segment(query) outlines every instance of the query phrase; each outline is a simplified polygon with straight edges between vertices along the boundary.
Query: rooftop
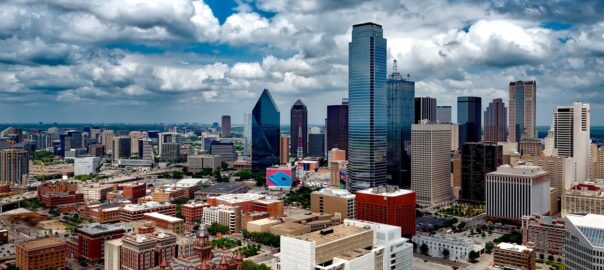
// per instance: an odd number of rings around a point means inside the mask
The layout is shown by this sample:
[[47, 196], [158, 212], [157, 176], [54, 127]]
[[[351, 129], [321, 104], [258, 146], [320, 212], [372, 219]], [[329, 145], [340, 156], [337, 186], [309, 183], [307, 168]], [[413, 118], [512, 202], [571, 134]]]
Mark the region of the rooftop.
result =
[[155, 212], [151, 213], [145, 213], [144, 216], [147, 217], [151, 217], [157, 219], [164, 220], [171, 223], [180, 222], [184, 222], [184, 220], [182, 219], [167, 215]]
[[151, 208], [156, 208], [170, 206], [173, 204], [166, 202], [159, 202], [151, 201], [141, 204], [133, 204], [124, 206], [123, 210], [130, 211], [138, 211]]
[[22, 247], [25, 249], [29, 250], [45, 248], [54, 246], [64, 244], [64, 242], [56, 238], [50, 237], [49, 238], [45, 238], [21, 243], [16, 245]]
[[122, 227], [116, 224], [108, 224], [92, 223], [80, 228], [77, 230], [88, 234], [99, 234], [117, 231], [124, 230]]
[[353, 226], [338, 225], [330, 228], [334, 231], [330, 233], [323, 233], [324, 230], [321, 230], [293, 237], [298, 239], [303, 240], [310, 242], [315, 242], [317, 246], [325, 244], [339, 240], [345, 238], [367, 232], [371, 232], [371, 230], [369, 229]]
[[201, 201], [195, 201], [185, 204], [181, 205], [184, 207], [194, 207], [205, 206], [209, 206], [209, 204], [205, 202]]
[[209, 179], [203, 178], [190, 178], [188, 179], [183, 179], [177, 182], [176, 186], [192, 186], [196, 185], [200, 183], [205, 183], [209, 181]]
[[410, 194], [415, 192], [411, 190], [401, 189], [400, 189], [396, 186], [392, 186], [387, 185], [383, 186], [380, 186], [363, 190], [357, 191], [358, 192], [356, 193], [377, 195], [391, 197], [395, 197]]
[[257, 200], [262, 199], [266, 196], [263, 195], [250, 193], [244, 193], [242, 194], [225, 194], [215, 197], [218, 200], [224, 201], [228, 203], [240, 203], [244, 202]]
[[248, 223], [248, 227], [250, 223], [251, 223], [255, 225], [261, 226], [262, 225], [273, 224], [277, 224], [281, 223], [279, 219], [271, 218], [264, 218], [262, 219], [255, 220], [253, 221], [249, 221]]
[[493, 175], [520, 176], [524, 176], [531, 177], [549, 174], [539, 166], [525, 165], [521, 165], [511, 166], [506, 164], [498, 167], [497, 171], [488, 173], [488, 174]]
[[323, 189], [316, 191], [312, 192], [315, 194], [325, 195], [338, 197], [343, 198], [355, 198], [355, 195], [350, 193], [349, 191], [345, 189], [333, 188], [323, 188]]
[[533, 249], [522, 245], [518, 245], [513, 243], [501, 243], [496, 246], [499, 247], [501, 249], [512, 251], [520, 252], [529, 251], [529, 252], [533, 250]]
[[204, 189], [197, 192], [195, 193], [216, 194], [226, 194], [235, 192], [240, 190], [246, 188], [246, 184], [239, 182], [229, 182], [227, 183], [218, 183], [214, 185]]

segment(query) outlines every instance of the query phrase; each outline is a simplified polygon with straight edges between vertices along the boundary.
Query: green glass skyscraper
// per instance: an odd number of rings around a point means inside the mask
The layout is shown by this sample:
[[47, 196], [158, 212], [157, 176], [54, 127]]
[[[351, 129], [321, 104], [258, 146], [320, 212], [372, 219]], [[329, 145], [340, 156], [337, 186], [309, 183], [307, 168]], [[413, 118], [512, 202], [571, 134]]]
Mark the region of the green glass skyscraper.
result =
[[264, 89], [252, 112], [251, 127], [252, 129], [251, 148], [252, 170], [256, 172], [263, 172], [266, 168], [279, 163], [280, 123], [280, 113], [268, 89]]

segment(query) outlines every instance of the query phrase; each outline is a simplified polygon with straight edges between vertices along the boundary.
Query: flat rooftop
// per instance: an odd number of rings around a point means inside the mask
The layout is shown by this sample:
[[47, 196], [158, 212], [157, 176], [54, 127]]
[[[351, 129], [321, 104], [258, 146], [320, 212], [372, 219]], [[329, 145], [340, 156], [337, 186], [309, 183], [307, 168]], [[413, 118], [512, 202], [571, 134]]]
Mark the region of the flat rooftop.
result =
[[228, 203], [240, 203], [249, 201], [253, 201], [265, 198], [265, 196], [264, 195], [249, 193], [243, 193], [241, 194], [225, 194], [215, 197], [218, 200], [224, 201]]
[[311, 242], [315, 242], [317, 246], [325, 244], [332, 242], [355, 235], [360, 234], [366, 232], [371, 232], [371, 230], [354, 226], [339, 225], [329, 228], [334, 230], [333, 232], [328, 234], [321, 234], [322, 230], [317, 231], [297, 236], [294, 236], [294, 238]]
[[214, 185], [199, 191], [195, 192], [196, 193], [217, 194], [226, 194], [241, 190], [246, 188], [246, 186], [244, 183], [236, 182], [230, 182], [228, 183], [218, 183]]
[[375, 187], [363, 190], [357, 191], [357, 193], [366, 194], [376, 195], [390, 197], [396, 197], [413, 193], [415, 192], [411, 190], [401, 189], [395, 186], [377, 186], [379, 187]]
[[525, 165], [510, 166], [506, 164], [498, 167], [496, 171], [488, 173], [490, 175], [496, 175], [517, 176], [532, 177], [541, 175], [545, 175], [548, 173], [539, 166]]
[[273, 224], [279, 224], [281, 223], [280, 220], [271, 218], [264, 218], [262, 219], [255, 220], [253, 221], [249, 221], [248, 223], [248, 227], [252, 222], [252, 224], [260, 226], [262, 225]]
[[125, 205], [123, 209], [127, 211], [136, 211], [153, 208], [156, 208], [170, 206], [173, 204], [166, 202], [159, 202], [151, 201], [141, 204], [137, 204]]
[[172, 223], [180, 222], [184, 222], [184, 220], [182, 219], [167, 215], [159, 213], [154, 212], [152, 213], [145, 213], [144, 216], [162, 220]]
[[347, 190], [346, 189], [332, 188], [323, 188], [323, 189], [316, 191], [313, 192], [313, 194], [317, 194], [322, 195], [331, 196], [343, 198], [355, 198], [355, 195], [351, 193]]
[[48, 237], [50, 238], [45, 238], [31, 241], [17, 244], [17, 246], [20, 246], [28, 250], [32, 250], [45, 248], [52, 247], [52, 246], [64, 244], [65, 242], [53, 237]]
[[88, 234], [99, 234], [117, 231], [121, 230], [125, 230], [121, 227], [122, 226], [111, 224], [92, 223], [84, 227], [78, 229], [78, 231], [81, 231]]
[[521, 252], [528, 251], [532, 251], [533, 249], [527, 247], [522, 245], [518, 245], [513, 243], [501, 243], [496, 246], [499, 247], [501, 249], [512, 251]]

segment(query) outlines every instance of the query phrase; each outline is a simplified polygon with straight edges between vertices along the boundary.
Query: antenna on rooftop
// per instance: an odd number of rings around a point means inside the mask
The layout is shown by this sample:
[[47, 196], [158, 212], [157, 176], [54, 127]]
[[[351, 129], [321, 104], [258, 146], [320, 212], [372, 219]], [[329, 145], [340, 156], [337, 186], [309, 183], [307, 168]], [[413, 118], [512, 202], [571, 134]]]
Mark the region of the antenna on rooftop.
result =
[[397, 73], [397, 60], [395, 59], [392, 61], [394, 62], [393, 67], [393, 73]]

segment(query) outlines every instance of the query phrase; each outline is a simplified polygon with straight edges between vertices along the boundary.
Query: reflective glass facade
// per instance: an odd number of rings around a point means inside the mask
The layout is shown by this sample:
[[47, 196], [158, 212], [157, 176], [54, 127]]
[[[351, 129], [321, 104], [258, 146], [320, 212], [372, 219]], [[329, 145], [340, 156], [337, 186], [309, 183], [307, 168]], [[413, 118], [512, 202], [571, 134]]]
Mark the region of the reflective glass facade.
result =
[[457, 101], [458, 105], [458, 111], [457, 115], [459, 127], [459, 145], [462, 145], [467, 142], [480, 142], [481, 140], [482, 109], [481, 104], [481, 97], [458, 97]]
[[297, 100], [292, 107], [290, 113], [290, 155], [296, 156], [298, 149], [298, 137], [301, 130], [302, 148], [303, 156], [306, 156], [308, 147], [307, 143], [308, 133], [307, 107], [305, 105], [301, 100]]
[[354, 192], [371, 187], [387, 184], [387, 166], [386, 162], [387, 148], [387, 110], [386, 75], [387, 41], [383, 37], [382, 26], [372, 23], [353, 25], [352, 40], [349, 44], [349, 143], [349, 163], [348, 167], [349, 179], [349, 189]]
[[411, 182], [410, 168], [411, 164], [411, 126], [414, 122], [415, 90], [415, 85], [413, 81], [405, 79], [398, 72], [394, 72], [388, 77], [387, 86], [388, 112], [388, 120], [387, 143], [388, 149], [387, 153], [388, 159], [388, 181], [390, 185], [395, 185], [406, 189], [410, 188]]
[[280, 129], [280, 113], [268, 90], [264, 89], [252, 112], [251, 126], [252, 126], [251, 152], [252, 166], [252, 170], [258, 172], [263, 172], [266, 168], [279, 163], [279, 151]]

